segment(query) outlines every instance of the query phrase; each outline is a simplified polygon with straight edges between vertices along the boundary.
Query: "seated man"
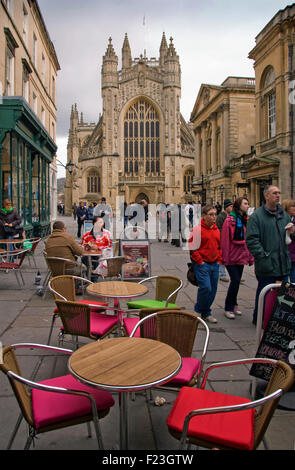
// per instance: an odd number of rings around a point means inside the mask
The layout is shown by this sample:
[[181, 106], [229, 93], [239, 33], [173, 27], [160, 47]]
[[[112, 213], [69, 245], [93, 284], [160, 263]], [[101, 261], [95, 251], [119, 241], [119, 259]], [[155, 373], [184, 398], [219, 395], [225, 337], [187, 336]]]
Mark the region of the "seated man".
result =
[[78, 265], [73, 264], [73, 265], [68, 264], [66, 267], [66, 274], [81, 276], [81, 272], [86, 271], [86, 266], [82, 264], [81, 259], [77, 260], [76, 257], [81, 256], [83, 252], [83, 250], [81, 246], [75, 242], [74, 238], [70, 234], [66, 233], [66, 228], [65, 224], [61, 221], [55, 221], [53, 224], [53, 232], [48, 238], [45, 244], [45, 249], [48, 257], [56, 257], [63, 258], [75, 261]]

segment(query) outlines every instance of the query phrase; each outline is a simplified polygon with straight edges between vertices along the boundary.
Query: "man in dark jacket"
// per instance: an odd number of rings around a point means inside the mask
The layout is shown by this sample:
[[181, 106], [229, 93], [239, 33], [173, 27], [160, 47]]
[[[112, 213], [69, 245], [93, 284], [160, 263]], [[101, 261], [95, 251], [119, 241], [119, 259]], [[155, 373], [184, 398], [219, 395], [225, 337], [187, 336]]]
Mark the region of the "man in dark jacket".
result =
[[78, 228], [77, 237], [80, 238], [81, 236], [81, 231], [82, 227], [87, 216], [87, 210], [85, 206], [84, 207], [84, 202], [81, 201], [77, 210], [77, 218]]
[[287, 280], [291, 267], [291, 263], [287, 244], [286, 243], [286, 226], [290, 221], [290, 217], [282, 208], [279, 203], [280, 199], [280, 191], [278, 187], [271, 185], [264, 188], [264, 195], [266, 202], [252, 214], [247, 224], [246, 243], [249, 250], [255, 259], [255, 272], [258, 283], [256, 294], [254, 311], [253, 316], [253, 324], [257, 323], [257, 312], [259, 295], [262, 289], [267, 285], [278, 281]]

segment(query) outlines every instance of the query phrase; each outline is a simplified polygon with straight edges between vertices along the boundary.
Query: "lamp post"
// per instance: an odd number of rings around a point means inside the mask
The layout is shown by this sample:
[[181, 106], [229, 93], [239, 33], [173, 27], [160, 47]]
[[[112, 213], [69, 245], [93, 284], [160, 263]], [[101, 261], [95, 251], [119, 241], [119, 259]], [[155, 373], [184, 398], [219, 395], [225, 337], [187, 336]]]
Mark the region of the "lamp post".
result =
[[222, 183], [220, 186], [221, 200], [221, 205], [223, 205], [223, 198], [224, 190], [224, 186]]
[[64, 167], [69, 173], [71, 175], [72, 175], [75, 164], [70, 160], [65, 166], [63, 163], [57, 159], [56, 161], [57, 161], [59, 165]]

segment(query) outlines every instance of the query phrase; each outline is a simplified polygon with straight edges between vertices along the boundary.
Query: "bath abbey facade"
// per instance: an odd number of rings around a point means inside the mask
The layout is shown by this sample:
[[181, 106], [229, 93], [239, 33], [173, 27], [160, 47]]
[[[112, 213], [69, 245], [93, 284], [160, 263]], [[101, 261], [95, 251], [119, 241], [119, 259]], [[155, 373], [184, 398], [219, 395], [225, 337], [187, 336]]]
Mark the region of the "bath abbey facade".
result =
[[102, 112], [97, 123], [86, 123], [76, 104], [72, 106], [69, 129], [67, 162], [71, 164], [72, 172], [67, 172], [65, 191], [65, 205], [66, 213], [70, 213], [73, 204], [82, 200], [87, 203], [100, 201], [103, 196], [112, 207], [116, 208], [116, 196], [122, 196], [128, 204], [143, 199], [150, 203], [183, 203], [192, 198], [192, 182], [194, 175], [194, 139], [191, 125], [186, 122], [180, 111], [181, 85], [181, 71], [179, 59], [171, 37], [168, 45], [165, 34], [162, 38], [159, 51], [159, 58], [147, 58], [145, 53], [138, 58], [132, 58], [130, 44], [126, 33], [122, 49], [122, 69], [118, 70], [118, 57], [110, 39], [103, 59], [101, 71]]

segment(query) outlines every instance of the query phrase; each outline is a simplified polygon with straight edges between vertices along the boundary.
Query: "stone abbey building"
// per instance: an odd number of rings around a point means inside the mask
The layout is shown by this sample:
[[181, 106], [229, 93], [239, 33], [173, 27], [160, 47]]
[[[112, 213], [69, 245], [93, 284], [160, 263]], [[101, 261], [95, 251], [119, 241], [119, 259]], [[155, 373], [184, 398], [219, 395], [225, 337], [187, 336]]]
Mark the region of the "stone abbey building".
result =
[[159, 58], [147, 58], [145, 53], [138, 58], [132, 59], [130, 44], [126, 33], [122, 49], [122, 69], [118, 71], [118, 59], [110, 38], [102, 63], [101, 76], [102, 100], [102, 112], [97, 123], [85, 123], [75, 103], [72, 107], [68, 143], [67, 162], [74, 164], [72, 173], [67, 172], [65, 191], [65, 204], [67, 213], [71, 212], [72, 205], [82, 200], [88, 203], [99, 201], [103, 195], [112, 206], [116, 207], [116, 196], [123, 196], [128, 204], [145, 198], [149, 203], [179, 203], [191, 199], [191, 186], [194, 175], [194, 139], [191, 127], [182, 116], [180, 110], [181, 86], [181, 71], [179, 59], [171, 37], [168, 44], [164, 33], [160, 45]]

